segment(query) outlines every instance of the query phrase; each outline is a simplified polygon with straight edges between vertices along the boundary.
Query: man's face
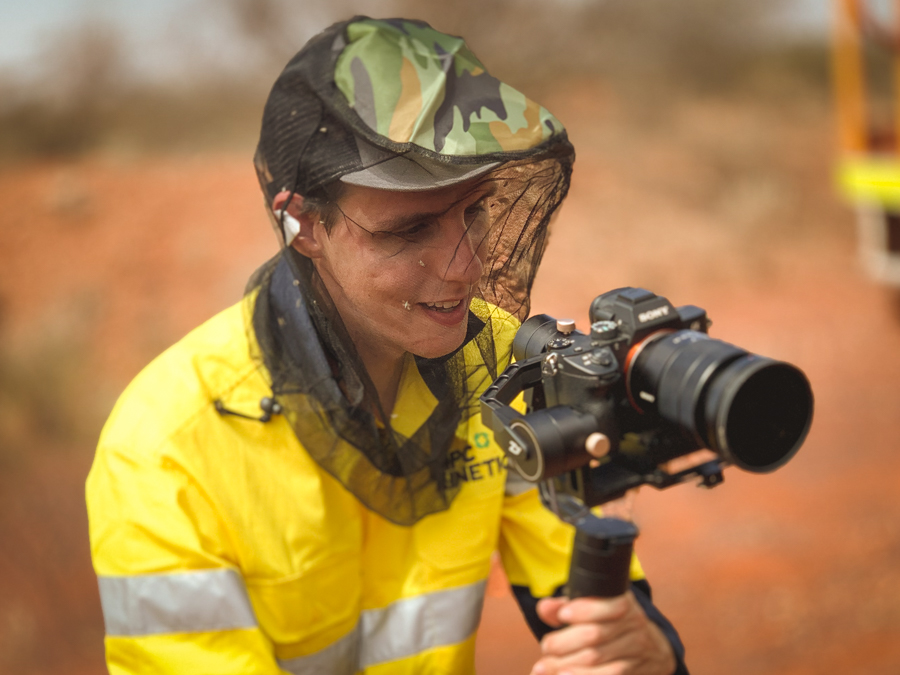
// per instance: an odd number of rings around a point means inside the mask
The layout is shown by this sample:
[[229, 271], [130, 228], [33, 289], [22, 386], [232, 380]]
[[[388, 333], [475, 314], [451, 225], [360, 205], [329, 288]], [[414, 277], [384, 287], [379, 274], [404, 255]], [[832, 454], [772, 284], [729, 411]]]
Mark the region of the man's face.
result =
[[330, 233], [325, 234], [321, 224], [316, 223], [320, 254], [312, 258], [344, 322], [361, 353], [395, 357], [407, 352], [430, 358], [446, 355], [461, 346], [466, 333], [468, 308], [482, 274], [481, 246], [487, 230], [490, 186], [476, 181], [425, 192], [396, 192], [348, 185], [338, 203], [340, 212]]

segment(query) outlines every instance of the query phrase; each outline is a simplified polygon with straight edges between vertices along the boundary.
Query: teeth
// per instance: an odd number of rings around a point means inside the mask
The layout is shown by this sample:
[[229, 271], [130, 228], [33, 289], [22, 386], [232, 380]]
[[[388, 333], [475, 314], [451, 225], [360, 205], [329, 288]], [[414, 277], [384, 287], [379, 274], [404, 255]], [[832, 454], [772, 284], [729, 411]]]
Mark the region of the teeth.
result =
[[460, 304], [460, 299], [455, 301], [431, 302], [425, 302], [427, 307], [437, 308], [442, 309], [450, 309], [454, 308]]

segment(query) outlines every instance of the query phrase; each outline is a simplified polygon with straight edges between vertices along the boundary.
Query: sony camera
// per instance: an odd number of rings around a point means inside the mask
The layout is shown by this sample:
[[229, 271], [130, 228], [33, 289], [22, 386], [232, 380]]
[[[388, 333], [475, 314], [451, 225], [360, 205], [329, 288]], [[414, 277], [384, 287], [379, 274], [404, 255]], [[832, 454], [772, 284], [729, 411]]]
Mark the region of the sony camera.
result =
[[[790, 364], [760, 356], [706, 335], [710, 323], [704, 310], [695, 306], [674, 307], [668, 300], [642, 288], [620, 288], [598, 296], [590, 306], [590, 334], [578, 332], [571, 321], [558, 321], [544, 314], [526, 319], [514, 338], [514, 361], [481, 398], [483, 419], [507, 455], [509, 465], [529, 481], [541, 482], [545, 502], [561, 516], [557, 495], [564, 495], [587, 507], [607, 502], [642, 484], [663, 488], [696, 477], [707, 487], [722, 481], [722, 467], [732, 464], [750, 472], [769, 472], [783, 465], [798, 451], [810, 427], [814, 402], [810, 385], [802, 371]], [[713, 449], [718, 459], [672, 474], [662, 467], [668, 461], [703, 448]], [[586, 447], [595, 442], [609, 443], [609, 451], [600, 465], [592, 468]], [[521, 412], [510, 405], [524, 392], [526, 410]]]

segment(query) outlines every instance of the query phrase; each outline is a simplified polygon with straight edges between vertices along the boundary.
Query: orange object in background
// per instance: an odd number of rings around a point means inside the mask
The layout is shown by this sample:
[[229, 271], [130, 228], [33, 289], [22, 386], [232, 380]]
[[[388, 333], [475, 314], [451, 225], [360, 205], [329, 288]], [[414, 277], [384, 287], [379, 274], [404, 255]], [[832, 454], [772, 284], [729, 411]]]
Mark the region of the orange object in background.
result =
[[879, 16], [874, 3], [869, 0], [835, 0], [835, 16], [833, 36], [833, 75], [840, 155], [839, 178], [841, 192], [857, 211], [859, 252], [863, 266], [873, 279], [900, 288], [900, 125], [900, 1], [893, 0], [889, 17]]

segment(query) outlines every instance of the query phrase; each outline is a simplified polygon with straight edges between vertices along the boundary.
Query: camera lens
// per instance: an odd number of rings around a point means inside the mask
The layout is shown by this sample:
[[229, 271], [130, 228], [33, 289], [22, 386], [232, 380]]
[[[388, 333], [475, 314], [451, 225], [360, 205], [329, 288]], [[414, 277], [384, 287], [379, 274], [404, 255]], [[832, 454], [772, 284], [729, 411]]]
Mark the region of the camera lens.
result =
[[804, 374], [792, 365], [752, 354], [736, 346], [710, 338], [704, 333], [685, 330], [655, 334], [633, 348], [627, 365], [626, 382], [631, 403], [642, 412], [653, 413], [692, 432], [703, 446], [710, 448], [735, 465], [752, 472], [769, 472], [786, 463], [798, 450], [810, 428], [813, 405], [811, 388]]
[[793, 366], [748, 353], [733, 362], [714, 378], [707, 393], [704, 412], [705, 434], [713, 450], [720, 448], [733, 463], [748, 471], [761, 472], [774, 470], [790, 459], [799, 447], [808, 432], [811, 423], [813, 402], [810, 385], [801, 371]]

